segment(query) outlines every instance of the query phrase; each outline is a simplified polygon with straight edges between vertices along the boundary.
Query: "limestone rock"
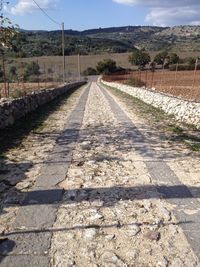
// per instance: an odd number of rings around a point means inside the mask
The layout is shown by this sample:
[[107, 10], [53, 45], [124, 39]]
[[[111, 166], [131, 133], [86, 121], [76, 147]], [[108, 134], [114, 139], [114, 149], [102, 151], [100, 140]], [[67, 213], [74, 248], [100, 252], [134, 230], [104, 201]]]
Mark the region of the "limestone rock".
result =
[[133, 224], [129, 226], [128, 225], [127, 234], [128, 236], [132, 237], [137, 235], [141, 230], [141, 228], [137, 225], [139, 224]]
[[92, 241], [95, 237], [97, 233], [97, 230], [95, 229], [86, 229], [84, 235], [84, 239], [88, 241]]
[[145, 237], [150, 240], [153, 241], [159, 241], [161, 237], [160, 233], [156, 231], [153, 231], [149, 230], [144, 234], [144, 238]]
[[104, 265], [105, 266], [109, 266], [105, 264], [114, 264], [113, 266], [121, 267], [125, 267], [126, 265], [124, 263], [114, 252], [110, 251], [106, 251], [102, 254], [101, 259], [101, 260]]

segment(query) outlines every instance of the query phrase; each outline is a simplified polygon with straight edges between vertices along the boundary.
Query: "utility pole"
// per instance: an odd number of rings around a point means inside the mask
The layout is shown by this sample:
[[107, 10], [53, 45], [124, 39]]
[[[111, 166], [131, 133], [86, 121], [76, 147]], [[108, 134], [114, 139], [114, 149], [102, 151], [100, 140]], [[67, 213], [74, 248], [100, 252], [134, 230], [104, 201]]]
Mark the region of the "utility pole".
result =
[[192, 85], [192, 89], [194, 89], [195, 85], [195, 82], [197, 69], [199, 58], [197, 58], [195, 63], [195, 67], [194, 72]]
[[64, 27], [64, 23], [62, 23], [62, 47], [63, 61], [63, 83], [65, 83], [65, 40]]
[[177, 81], [177, 77], [179, 64], [177, 61], [176, 67], [174, 81], [174, 91], [176, 86]]
[[80, 54], [78, 54], [78, 76], [79, 82], [81, 78], [80, 67]]

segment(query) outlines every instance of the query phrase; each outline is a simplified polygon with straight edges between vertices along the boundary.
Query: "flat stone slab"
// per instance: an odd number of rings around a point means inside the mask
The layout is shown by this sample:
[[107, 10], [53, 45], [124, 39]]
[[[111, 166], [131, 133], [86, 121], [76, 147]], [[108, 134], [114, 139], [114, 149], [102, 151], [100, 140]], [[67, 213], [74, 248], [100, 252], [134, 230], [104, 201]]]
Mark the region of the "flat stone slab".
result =
[[33, 267], [31, 266], [45, 267], [49, 266], [49, 261], [48, 257], [41, 256], [27, 255], [17, 255], [19, 256], [14, 256], [0, 257], [0, 266], [3, 267], [18, 267], [16, 266], [23, 267]]
[[55, 220], [56, 216], [55, 212], [57, 211], [58, 205], [53, 205], [46, 204], [42, 205], [32, 205], [28, 206], [28, 205], [21, 208], [12, 227], [14, 229], [44, 229], [52, 226], [52, 222]]
[[51, 244], [51, 239], [52, 235], [51, 232], [44, 232], [34, 233], [34, 230], [31, 232], [32, 231], [25, 233], [25, 231], [20, 233], [20, 232], [12, 234], [8, 236], [8, 240], [3, 242], [0, 247], [0, 254], [1, 256], [14, 255], [43, 255], [47, 255]]
[[49, 188], [57, 186], [61, 182], [65, 179], [68, 168], [70, 166], [72, 157], [72, 153], [76, 143], [82, 123], [85, 108], [89, 92], [90, 85], [88, 85], [81, 97], [77, 105], [70, 115], [67, 121], [65, 130], [63, 132], [57, 140], [56, 145], [53, 151], [46, 162], [44, 166], [42, 167], [41, 174], [38, 178], [35, 184], [35, 188]]

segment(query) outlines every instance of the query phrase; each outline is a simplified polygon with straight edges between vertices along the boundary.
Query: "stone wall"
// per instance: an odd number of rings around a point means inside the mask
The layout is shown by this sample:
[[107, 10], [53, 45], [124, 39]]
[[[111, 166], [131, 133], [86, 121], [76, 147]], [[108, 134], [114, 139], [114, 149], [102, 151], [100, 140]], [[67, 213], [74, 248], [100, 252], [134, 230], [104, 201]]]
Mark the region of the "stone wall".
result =
[[45, 89], [33, 92], [25, 96], [15, 99], [10, 98], [8, 99], [1, 99], [0, 102], [0, 129], [2, 129], [10, 125], [14, 124], [15, 121], [20, 118], [24, 116], [30, 112], [36, 110], [38, 107], [43, 105], [51, 101], [57, 97], [65, 93], [69, 90], [80, 86], [84, 84], [86, 82], [75, 82], [77, 83], [66, 84], [68, 85], [57, 87], [59, 88]]
[[198, 102], [192, 102], [188, 101], [161, 93], [160, 93], [142, 88], [138, 88], [125, 85], [117, 83], [110, 82], [106, 82], [102, 80], [101, 82], [105, 85], [116, 88], [141, 100], [145, 102], [163, 110], [167, 113], [169, 114], [173, 114], [177, 120], [185, 122], [191, 124], [195, 125], [199, 130], [200, 128], [200, 103]]

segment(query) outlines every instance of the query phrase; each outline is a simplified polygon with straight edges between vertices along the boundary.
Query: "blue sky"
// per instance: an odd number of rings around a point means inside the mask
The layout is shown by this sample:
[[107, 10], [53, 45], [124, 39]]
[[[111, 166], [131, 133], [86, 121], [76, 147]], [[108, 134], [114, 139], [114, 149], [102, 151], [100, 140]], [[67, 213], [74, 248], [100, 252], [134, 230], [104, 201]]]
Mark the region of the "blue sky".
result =
[[[81, 30], [93, 28], [117, 26], [136, 25], [146, 25], [171, 26], [183, 24], [191, 24], [195, 25], [199, 24], [199, 15], [198, 11], [200, 7], [199, 0], [36, 0], [39, 5], [52, 17], [59, 22], [65, 22], [65, 28], [68, 29]], [[59, 26], [50, 21], [37, 7], [32, 0], [11, 0], [9, 5], [5, 7], [5, 11], [12, 20], [14, 22], [19, 24], [21, 28], [28, 29], [42, 29], [53, 30], [58, 28]]]

